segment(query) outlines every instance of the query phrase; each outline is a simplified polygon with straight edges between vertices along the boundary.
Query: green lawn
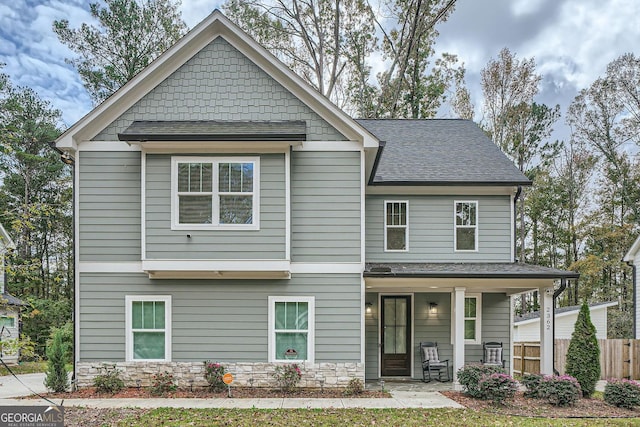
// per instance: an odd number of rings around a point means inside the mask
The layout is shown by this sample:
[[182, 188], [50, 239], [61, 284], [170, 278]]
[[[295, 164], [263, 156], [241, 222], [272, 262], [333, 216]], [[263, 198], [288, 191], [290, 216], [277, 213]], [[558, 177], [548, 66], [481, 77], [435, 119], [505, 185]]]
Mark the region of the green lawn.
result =
[[118, 425], [130, 427], [143, 426], [215, 426], [219, 425], [252, 427], [261, 426], [412, 426], [617, 426], [640, 425], [640, 418], [628, 419], [566, 419], [528, 418], [498, 415], [485, 412], [477, 412], [466, 409], [296, 409], [189, 409], [161, 408], [146, 413], [139, 418], [131, 417], [121, 421]]
[[[17, 365], [9, 365], [12, 372], [17, 375], [20, 374], [27, 374], [34, 373], [45, 372], [47, 368], [47, 361], [42, 361], [40, 362], [23, 362]], [[0, 364], [0, 376], [10, 375], [9, 371], [5, 367]]]

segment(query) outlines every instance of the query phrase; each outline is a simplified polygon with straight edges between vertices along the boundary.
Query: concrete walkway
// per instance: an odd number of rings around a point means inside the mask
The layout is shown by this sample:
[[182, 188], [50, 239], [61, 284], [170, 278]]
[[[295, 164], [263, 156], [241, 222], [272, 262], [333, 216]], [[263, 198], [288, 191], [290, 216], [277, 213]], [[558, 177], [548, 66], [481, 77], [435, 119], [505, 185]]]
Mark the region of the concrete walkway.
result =
[[[444, 407], [461, 408], [462, 406], [438, 392], [436, 388], [443, 390], [451, 390], [451, 383], [441, 384], [425, 384], [421, 382], [412, 381], [396, 383], [386, 382], [385, 389], [391, 393], [391, 398], [262, 398], [258, 399], [220, 398], [203, 399], [195, 398], [101, 399], [50, 399], [57, 404], [62, 404], [67, 407], [116, 408], [128, 407], [149, 408], [167, 407], [178, 408], [246, 408], [277, 409], [308, 408], [312, 409], [327, 408], [440, 408]], [[19, 399], [32, 394], [25, 386], [38, 393], [45, 393], [44, 374], [17, 375], [24, 385], [12, 377], [0, 377], [0, 406], [18, 405], [23, 406], [35, 406], [50, 405], [43, 399]], [[381, 383], [366, 384], [368, 389], [381, 389]]]

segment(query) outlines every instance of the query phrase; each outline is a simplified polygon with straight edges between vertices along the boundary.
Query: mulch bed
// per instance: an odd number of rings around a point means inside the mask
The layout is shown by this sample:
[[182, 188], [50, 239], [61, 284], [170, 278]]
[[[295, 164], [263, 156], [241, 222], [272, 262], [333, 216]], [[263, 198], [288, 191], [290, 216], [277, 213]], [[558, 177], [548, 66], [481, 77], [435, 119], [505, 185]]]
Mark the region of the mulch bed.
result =
[[602, 400], [594, 398], [582, 398], [574, 406], [562, 407], [555, 406], [543, 400], [524, 397], [522, 392], [517, 393], [514, 399], [510, 400], [504, 405], [497, 405], [489, 401], [473, 398], [468, 396], [461, 392], [443, 391], [442, 394], [470, 409], [479, 411], [492, 412], [499, 414], [532, 417], [557, 418], [607, 418], [640, 417], [640, 409], [631, 410], [612, 406]]
[[[98, 393], [94, 387], [85, 387], [72, 392], [52, 393], [45, 394], [46, 397], [62, 399], [118, 398], [140, 398], [145, 399], [158, 397], [171, 398], [228, 398], [228, 391], [215, 392], [205, 388], [181, 389], [167, 393], [162, 396], [153, 396], [147, 388], [126, 388], [114, 394]], [[285, 393], [277, 389], [250, 387], [231, 387], [231, 397], [236, 398], [341, 398], [349, 397], [354, 398], [387, 398], [391, 396], [388, 392], [366, 390], [359, 394], [344, 396], [344, 389], [326, 388], [322, 389], [312, 388], [300, 388], [291, 393]]]

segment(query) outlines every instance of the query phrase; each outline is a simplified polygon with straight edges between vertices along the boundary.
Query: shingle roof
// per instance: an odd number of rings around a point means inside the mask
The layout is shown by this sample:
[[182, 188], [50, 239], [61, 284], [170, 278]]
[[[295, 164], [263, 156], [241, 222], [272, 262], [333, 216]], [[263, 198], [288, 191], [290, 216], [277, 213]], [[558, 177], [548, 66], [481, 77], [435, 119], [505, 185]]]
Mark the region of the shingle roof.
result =
[[515, 278], [542, 279], [579, 278], [579, 273], [529, 264], [513, 262], [515, 263], [366, 263], [364, 277], [411, 277], [456, 278]]
[[515, 166], [475, 123], [469, 120], [453, 119], [358, 119], [360, 124], [385, 143], [372, 179], [370, 184], [377, 185], [531, 185], [530, 180], [519, 171]]
[[118, 134], [118, 138], [123, 141], [171, 141], [175, 140], [202, 141], [232, 140], [237, 141], [265, 141], [269, 140], [290, 141], [306, 141], [306, 121], [219, 121], [213, 120], [211, 121], [135, 121], [123, 132]]
[[5, 300], [6, 300], [6, 304], [14, 306], [24, 306], [28, 305], [28, 304], [17, 298], [8, 293], [4, 292], [6, 293], [0, 294], [0, 299]]

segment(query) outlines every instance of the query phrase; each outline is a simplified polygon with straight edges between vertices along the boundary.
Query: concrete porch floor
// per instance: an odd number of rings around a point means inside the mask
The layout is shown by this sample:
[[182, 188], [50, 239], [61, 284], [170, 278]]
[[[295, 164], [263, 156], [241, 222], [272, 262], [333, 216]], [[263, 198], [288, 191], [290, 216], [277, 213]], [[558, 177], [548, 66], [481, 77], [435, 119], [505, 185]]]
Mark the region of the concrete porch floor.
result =
[[[448, 382], [444, 382], [432, 381], [428, 383], [416, 379], [394, 378], [384, 378], [384, 390], [391, 393], [400, 392], [414, 392], [414, 393], [450, 391], [454, 390], [454, 384], [452, 381]], [[382, 380], [367, 380], [364, 387], [368, 390], [382, 390]]]

